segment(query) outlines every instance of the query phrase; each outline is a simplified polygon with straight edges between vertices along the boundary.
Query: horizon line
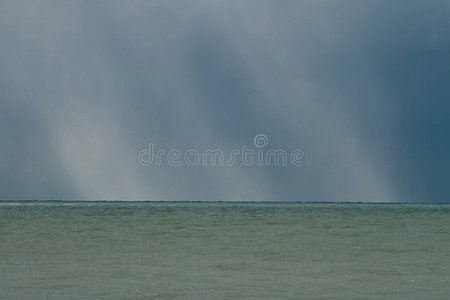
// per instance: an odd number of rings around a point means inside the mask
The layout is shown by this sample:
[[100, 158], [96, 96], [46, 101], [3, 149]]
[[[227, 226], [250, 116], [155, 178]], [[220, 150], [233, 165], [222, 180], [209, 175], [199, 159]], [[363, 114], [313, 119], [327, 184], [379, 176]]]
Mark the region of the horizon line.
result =
[[27, 203], [34, 202], [39, 202], [72, 203], [92, 202], [99, 203], [134, 203], [138, 202], [143, 203], [237, 203], [244, 204], [248, 203], [259, 204], [408, 204], [415, 205], [422, 204], [431, 205], [435, 204], [439, 205], [446, 204], [450, 204], [450, 203], [446, 202], [380, 202], [350, 201], [265, 201], [243, 200], [97, 200], [99, 199], [91, 200], [65, 200], [57, 199], [59, 200], [51, 199], [40, 200], [32, 199], [15, 200], [9, 199], [1, 199], [0, 202], [8, 203], [21, 202]]

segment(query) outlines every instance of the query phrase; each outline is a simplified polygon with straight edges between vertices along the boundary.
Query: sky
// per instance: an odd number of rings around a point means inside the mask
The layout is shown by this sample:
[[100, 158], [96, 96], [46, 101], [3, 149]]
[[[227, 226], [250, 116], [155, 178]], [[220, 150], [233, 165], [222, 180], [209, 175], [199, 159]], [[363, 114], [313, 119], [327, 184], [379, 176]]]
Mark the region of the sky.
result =
[[[313, 1], [161, 1], [44, 1], [0, 1], [0, 200], [126, 200], [207, 201], [328, 201], [449, 203], [450, 127], [450, 1], [325, 0]], [[239, 163], [229, 166], [201, 166], [141, 165], [137, 157], [151, 143], [158, 149], [198, 150], [219, 149], [226, 153], [243, 146], [256, 148], [252, 141], [257, 134], [265, 134], [268, 144], [264, 149], [302, 149], [303, 166], [249, 166]]]

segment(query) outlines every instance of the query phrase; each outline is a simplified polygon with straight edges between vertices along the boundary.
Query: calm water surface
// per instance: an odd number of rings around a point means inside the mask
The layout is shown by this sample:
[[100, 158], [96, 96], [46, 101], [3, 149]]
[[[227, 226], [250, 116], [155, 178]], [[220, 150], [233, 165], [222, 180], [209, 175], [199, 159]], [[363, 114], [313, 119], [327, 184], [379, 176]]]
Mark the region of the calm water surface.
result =
[[354, 204], [191, 203], [61, 202], [49, 203], [35, 202], [0, 202], [0, 299], [236, 299], [448, 299], [450, 291], [450, 205]]

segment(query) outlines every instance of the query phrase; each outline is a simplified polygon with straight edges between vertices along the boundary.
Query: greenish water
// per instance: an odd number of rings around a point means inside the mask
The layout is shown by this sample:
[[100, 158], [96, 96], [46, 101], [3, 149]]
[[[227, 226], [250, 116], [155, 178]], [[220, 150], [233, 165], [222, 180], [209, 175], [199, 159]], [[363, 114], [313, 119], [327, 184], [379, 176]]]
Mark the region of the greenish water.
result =
[[0, 202], [0, 299], [236, 299], [448, 299], [450, 292], [450, 205], [358, 204], [189, 203], [88, 202], [25, 203]]

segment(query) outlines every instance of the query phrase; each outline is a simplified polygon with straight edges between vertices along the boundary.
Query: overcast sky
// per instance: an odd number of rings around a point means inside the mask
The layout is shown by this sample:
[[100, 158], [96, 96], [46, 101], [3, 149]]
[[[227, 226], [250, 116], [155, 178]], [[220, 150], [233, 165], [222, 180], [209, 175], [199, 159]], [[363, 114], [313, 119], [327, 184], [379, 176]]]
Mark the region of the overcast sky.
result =
[[[259, 1], [16, 1], [0, 1], [0, 199], [109, 200], [190, 200], [450, 202], [449, 172], [450, 160], [450, 1], [379, 1], [373, 0]], [[299, 147], [311, 165], [300, 167], [249, 167], [239, 164], [229, 167], [204, 167], [140, 166], [137, 154], [150, 143], [161, 149], [233, 149], [253, 145], [253, 137], [261, 132], [268, 137], [270, 148], [291, 150]]]

